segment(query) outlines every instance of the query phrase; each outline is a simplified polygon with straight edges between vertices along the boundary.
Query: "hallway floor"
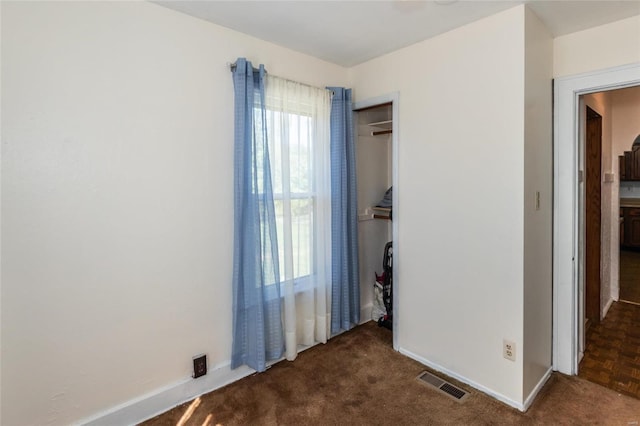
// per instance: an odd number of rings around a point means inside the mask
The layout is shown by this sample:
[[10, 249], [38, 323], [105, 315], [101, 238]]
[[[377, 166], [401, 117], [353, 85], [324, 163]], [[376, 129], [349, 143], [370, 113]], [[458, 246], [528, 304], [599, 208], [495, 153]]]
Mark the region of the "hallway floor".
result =
[[614, 302], [609, 311], [606, 318], [599, 324], [591, 326], [587, 332], [585, 353], [579, 367], [579, 376], [592, 382], [599, 384], [623, 394], [640, 399], [640, 305], [621, 302]]

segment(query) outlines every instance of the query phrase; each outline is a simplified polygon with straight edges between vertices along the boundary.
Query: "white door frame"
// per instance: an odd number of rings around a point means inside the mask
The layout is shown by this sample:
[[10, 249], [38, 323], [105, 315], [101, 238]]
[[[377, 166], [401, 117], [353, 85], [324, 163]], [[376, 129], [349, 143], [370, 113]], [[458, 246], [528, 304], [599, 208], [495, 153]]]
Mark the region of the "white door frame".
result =
[[574, 375], [578, 373], [579, 351], [579, 279], [578, 267], [579, 241], [579, 188], [578, 183], [579, 95], [640, 85], [640, 63], [636, 63], [588, 73], [558, 78], [554, 83], [554, 190], [553, 227], [553, 369], [565, 374]]
[[[392, 102], [392, 185], [393, 189], [392, 196], [392, 203], [394, 211], [398, 211], [399, 207], [398, 162], [399, 119], [399, 92], [392, 93], [368, 99], [354, 103], [352, 109], [358, 110], [386, 103]], [[397, 314], [399, 311], [398, 268], [400, 262], [398, 254], [398, 215], [394, 213], [392, 223], [392, 235], [393, 247], [392, 290], [393, 297], [392, 302], [393, 315], [392, 330], [393, 347], [397, 352], [399, 349], [398, 337], [399, 331], [399, 317]]]

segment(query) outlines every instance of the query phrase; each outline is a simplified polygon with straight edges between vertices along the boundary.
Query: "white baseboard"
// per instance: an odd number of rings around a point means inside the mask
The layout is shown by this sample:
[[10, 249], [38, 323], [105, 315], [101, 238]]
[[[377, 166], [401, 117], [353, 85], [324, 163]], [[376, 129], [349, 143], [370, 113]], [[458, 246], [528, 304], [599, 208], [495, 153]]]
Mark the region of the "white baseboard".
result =
[[[172, 408], [197, 397], [225, 386], [255, 373], [255, 370], [245, 365], [241, 366], [234, 370], [230, 369], [230, 361], [209, 370], [207, 375], [197, 379], [189, 378], [183, 380], [159, 389], [111, 408], [91, 417], [81, 420], [78, 424], [91, 426], [134, 425], [158, 415]], [[372, 305], [362, 309], [360, 314], [368, 314], [368, 317], [361, 317], [362, 323], [370, 321]], [[317, 342], [310, 346], [298, 346], [298, 353], [320, 344]], [[284, 357], [267, 363], [268, 367], [284, 360]]]
[[[194, 398], [222, 387], [255, 373], [253, 369], [246, 366], [242, 366], [234, 370], [229, 369], [231, 364], [227, 363], [210, 370], [207, 375], [197, 379], [189, 378], [134, 399], [79, 422], [81, 425], [99, 426], [103, 425], [107, 426], [116, 424], [123, 425], [133, 425], [153, 417]], [[520, 411], [526, 411], [551, 375], [552, 370], [550, 367], [523, 404], [517, 402], [486, 387], [400, 347], [399, 352], [433, 369], [467, 384]]]
[[365, 306], [361, 307], [360, 320], [360, 325], [372, 320], [372, 317], [371, 319], [373, 305], [372, 303]]
[[[198, 379], [188, 378], [133, 399], [78, 422], [78, 424], [94, 426], [127, 425], [133, 425], [156, 416], [196, 397], [220, 388], [255, 373], [253, 369], [246, 366], [239, 367], [232, 371], [228, 362], [208, 370], [208, 374]], [[361, 324], [371, 320], [372, 304], [361, 308]], [[299, 347], [299, 353], [315, 345], [307, 347]], [[284, 360], [282, 359], [269, 362], [268, 366]]]
[[243, 365], [232, 371], [228, 362], [211, 370], [205, 376], [195, 379], [189, 378], [134, 399], [79, 422], [79, 424], [95, 426], [104, 425], [129, 425], [136, 424], [160, 414], [172, 408], [196, 397], [227, 385], [255, 373], [255, 370]]
[[608, 312], [614, 301], [613, 297], [612, 299], [611, 297], [606, 304], [603, 310], [602, 317], [602, 319], [606, 318], [606, 316]]
[[509, 398], [478, 383], [454, 372], [440, 365], [430, 361], [414, 353], [403, 348], [399, 348], [399, 352], [406, 356], [415, 360], [433, 369], [468, 385], [508, 405], [521, 411], [526, 411], [525, 405]]
[[525, 400], [524, 405], [524, 411], [528, 410], [531, 405], [542, 388], [550, 377], [552, 372], [552, 368], [550, 366], [548, 369], [535, 387], [529, 395]]

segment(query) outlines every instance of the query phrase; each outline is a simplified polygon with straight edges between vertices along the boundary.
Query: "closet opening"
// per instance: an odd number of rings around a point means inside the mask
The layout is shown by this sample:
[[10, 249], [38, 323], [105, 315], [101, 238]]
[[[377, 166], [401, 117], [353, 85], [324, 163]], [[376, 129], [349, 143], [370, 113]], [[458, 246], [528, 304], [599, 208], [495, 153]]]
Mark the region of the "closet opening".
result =
[[393, 334], [393, 346], [397, 350], [397, 336], [399, 313], [397, 271], [398, 264], [397, 233], [398, 208], [397, 165], [397, 95], [393, 95], [354, 103], [354, 121], [356, 140], [356, 157], [360, 282], [361, 304], [361, 322], [374, 321], [381, 327], [389, 329]]

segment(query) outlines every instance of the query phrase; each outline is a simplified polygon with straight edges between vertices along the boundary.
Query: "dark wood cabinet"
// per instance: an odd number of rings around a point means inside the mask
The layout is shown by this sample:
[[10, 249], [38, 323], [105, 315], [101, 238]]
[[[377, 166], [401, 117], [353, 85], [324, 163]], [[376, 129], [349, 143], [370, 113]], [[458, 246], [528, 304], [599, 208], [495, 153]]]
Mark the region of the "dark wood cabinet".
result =
[[634, 216], [630, 216], [626, 230], [626, 244], [633, 247], [640, 247], [640, 209], [632, 209], [639, 213]]
[[623, 155], [619, 156], [619, 175], [621, 181], [640, 181], [640, 149], [636, 148], [631, 151], [625, 151]]
[[640, 248], [640, 208], [630, 207], [626, 207], [622, 209], [624, 213], [623, 228], [621, 235], [621, 240], [620, 242], [621, 246], [629, 248]]

